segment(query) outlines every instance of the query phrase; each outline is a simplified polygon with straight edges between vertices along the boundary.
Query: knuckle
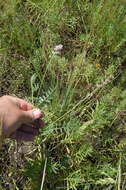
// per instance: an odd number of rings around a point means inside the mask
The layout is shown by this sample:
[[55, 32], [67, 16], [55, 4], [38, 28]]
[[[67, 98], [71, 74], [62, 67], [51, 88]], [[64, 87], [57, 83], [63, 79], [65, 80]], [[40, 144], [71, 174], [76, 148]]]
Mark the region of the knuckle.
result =
[[9, 95], [6, 95], [2, 96], [2, 99], [8, 99], [9, 97]]

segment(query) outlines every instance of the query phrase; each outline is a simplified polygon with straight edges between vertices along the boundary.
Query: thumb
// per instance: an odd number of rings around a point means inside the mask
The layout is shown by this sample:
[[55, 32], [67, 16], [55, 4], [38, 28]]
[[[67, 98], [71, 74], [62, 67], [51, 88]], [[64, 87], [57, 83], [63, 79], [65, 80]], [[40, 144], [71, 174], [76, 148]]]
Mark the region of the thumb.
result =
[[23, 122], [28, 123], [33, 121], [41, 117], [42, 115], [42, 113], [40, 109], [31, 109], [33, 110], [23, 111], [22, 110], [23, 115], [22, 118]]

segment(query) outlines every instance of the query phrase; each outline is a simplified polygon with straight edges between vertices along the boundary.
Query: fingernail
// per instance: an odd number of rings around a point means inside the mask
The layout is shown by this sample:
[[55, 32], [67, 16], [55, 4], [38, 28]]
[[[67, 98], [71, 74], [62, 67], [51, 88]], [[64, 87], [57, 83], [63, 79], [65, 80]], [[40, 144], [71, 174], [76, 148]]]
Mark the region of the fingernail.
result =
[[40, 117], [42, 113], [41, 114], [41, 110], [37, 109], [33, 111], [33, 114], [35, 118], [38, 117], [36, 118]]

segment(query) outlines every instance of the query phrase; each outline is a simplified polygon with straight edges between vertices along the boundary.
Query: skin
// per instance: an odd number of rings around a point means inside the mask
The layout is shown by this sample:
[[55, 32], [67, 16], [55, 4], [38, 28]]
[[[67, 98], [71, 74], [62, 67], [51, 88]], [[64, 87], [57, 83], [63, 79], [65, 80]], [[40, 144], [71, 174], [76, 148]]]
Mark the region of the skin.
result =
[[43, 112], [42, 114], [41, 110], [34, 108], [34, 106], [26, 101], [22, 99], [16, 97], [10, 96], [4, 96], [0, 97], [0, 118], [2, 125], [3, 135], [3, 139], [8, 138], [16, 139], [18, 141], [30, 141], [34, 140], [35, 136], [38, 135], [40, 126], [41, 127], [43, 127], [44, 123], [40, 118], [44, 117], [43, 116]]

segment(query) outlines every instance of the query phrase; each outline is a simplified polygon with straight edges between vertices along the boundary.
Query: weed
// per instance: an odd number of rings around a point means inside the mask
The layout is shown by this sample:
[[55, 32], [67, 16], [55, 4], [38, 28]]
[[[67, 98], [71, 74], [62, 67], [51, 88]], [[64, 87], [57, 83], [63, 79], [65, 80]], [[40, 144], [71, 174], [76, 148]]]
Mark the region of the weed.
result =
[[[6, 141], [5, 148], [1, 151], [0, 182], [0, 188], [7, 189], [39, 190], [41, 189], [50, 190], [54, 189], [81, 190], [98, 190], [104, 189], [124, 190], [126, 187], [125, 172], [126, 162], [125, 157], [126, 139], [125, 141], [126, 133], [125, 127], [126, 123], [125, 112], [126, 104], [125, 73], [125, 64], [126, 58], [125, 54], [126, 38], [126, 6], [125, 2], [116, 0], [98, 0], [88, 1], [80, 0], [76, 1], [72, 0], [63, 1], [55, 0], [17, 0], [6, 0], [0, 2], [0, 94], [13, 94], [29, 100], [37, 107], [43, 110], [45, 114], [45, 122], [46, 126], [35, 140], [35, 142], [26, 144], [25, 143], [17, 144], [16, 142]], [[58, 44], [62, 45], [62, 51], [55, 53], [55, 48]]]

